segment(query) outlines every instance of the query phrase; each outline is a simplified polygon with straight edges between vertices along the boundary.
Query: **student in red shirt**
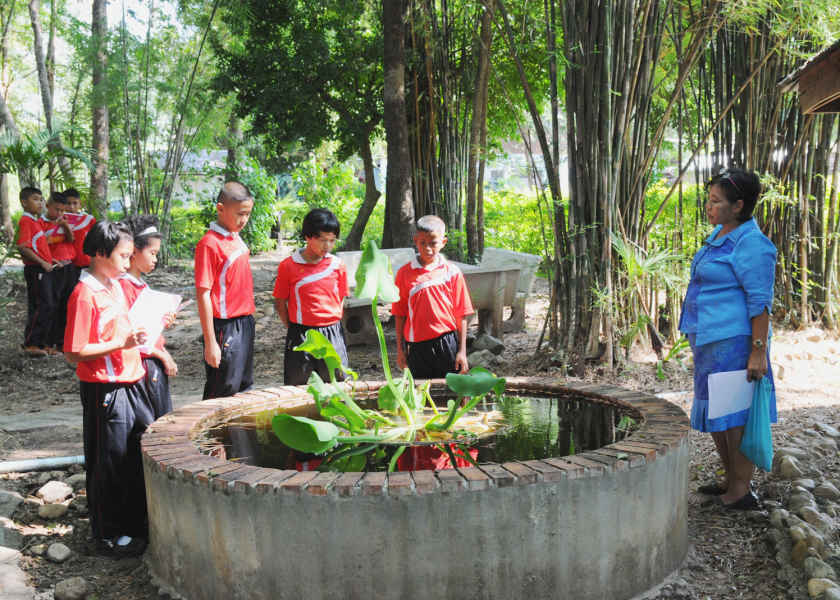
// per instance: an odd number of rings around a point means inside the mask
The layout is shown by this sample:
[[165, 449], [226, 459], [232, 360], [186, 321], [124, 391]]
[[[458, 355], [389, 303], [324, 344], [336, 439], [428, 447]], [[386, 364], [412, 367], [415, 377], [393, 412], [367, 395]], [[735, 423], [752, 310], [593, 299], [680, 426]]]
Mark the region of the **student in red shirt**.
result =
[[100, 553], [120, 555], [138, 555], [145, 549], [147, 534], [147, 515], [139, 438], [154, 418], [142, 381], [144, 371], [137, 347], [146, 342], [143, 329], [133, 329], [128, 317], [128, 305], [117, 278], [127, 270], [133, 249], [132, 235], [124, 225], [103, 221], [96, 224], [85, 240], [84, 251], [92, 259], [89, 269], [82, 274], [68, 304], [68, 320], [64, 338], [64, 352], [68, 360], [76, 365], [83, 411], [84, 452], [87, 476], [86, 487], [92, 533]]
[[89, 265], [90, 259], [83, 251], [83, 246], [84, 240], [87, 234], [96, 222], [96, 219], [91, 215], [83, 212], [81, 198], [79, 191], [74, 188], [68, 188], [62, 194], [66, 199], [68, 207], [64, 217], [70, 225], [74, 235], [74, 243], [76, 251], [73, 261], [71, 269], [73, 283], [71, 290], [78, 281], [81, 270]]
[[[134, 250], [131, 256], [129, 270], [119, 278], [130, 309], [144, 289], [150, 286], [141, 278], [155, 269], [162, 240], [162, 235], [158, 228], [158, 218], [152, 215], [137, 215], [126, 220], [126, 225], [132, 232], [134, 243]], [[162, 335], [156, 340], [151, 340], [139, 348], [144, 368], [146, 373], [143, 380], [150, 401], [154, 410], [154, 419], [158, 418], [172, 411], [172, 404], [169, 386], [169, 377], [177, 375], [177, 365], [165, 346], [165, 340]], [[175, 315], [169, 314], [166, 325], [169, 326], [174, 321]]]
[[24, 212], [19, 221], [16, 243], [24, 264], [24, 274], [27, 290], [27, 319], [24, 332], [23, 350], [29, 357], [42, 357], [47, 355], [46, 347], [49, 342], [51, 317], [54, 313], [52, 283], [51, 279], [43, 277], [54, 269], [54, 263], [46, 237], [40, 224], [43, 200], [41, 191], [33, 187], [25, 187], [20, 190], [19, 199]]
[[341, 320], [343, 313], [343, 300], [348, 294], [346, 267], [339, 258], [330, 253], [340, 233], [340, 225], [334, 213], [324, 209], [314, 209], [305, 216], [302, 226], [302, 232], [306, 245], [280, 263], [273, 292], [276, 312], [287, 328], [284, 359], [284, 385], [301, 385], [306, 384], [312, 371], [316, 370], [324, 381], [331, 381], [325, 361], [292, 349], [304, 342], [308, 329], [317, 329], [332, 343], [345, 366], [349, 365]]
[[72, 228], [63, 215], [68, 207], [65, 197], [59, 193], [55, 192], [50, 195], [46, 209], [46, 215], [41, 217], [40, 223], [43, 229], [55, 263], [53, 270], [48, 277], [52, 280], [52, 288], [54, 295], [54, 311], [51, 317], [51, 323], [50, 332], [46, 349], [49, 354], [60, 354], [63, 343], [63, 338], [66, 321], [67, 302], [71, 293], [77, 282], [72, 264], [76, 253]]
[[249, 260], [249, 250], [238, 234], [247, 223], [253, 208], [254, 200], [248, 188], [239, 182], [231, 181], [225, 183], [217, 198], [217, 218], [195, 248], [195, 279], [199, 317], [203, 334], [206, 377], [203, 399], [230, 396], [250, 388], [253, 383], [254, 309], [253, 283]]
[[392, 313], [395, 317], [397, 344], [397, 364], [402, 368], [410, 368], [413, 376], [419, 379], [442, 378], [449, 372], [467, 373], [468, 369], [466, 350], [467, 316], [474, 312], [463, 274], [440, 253], [447, 241], [444, 222], [438, 216], [428, 215], [417, 220], [417, 232], [414, 237], [417, 253], [414, 259], [399, 269], [394, 281], [400, 292], [400, 300], [392, 305]]

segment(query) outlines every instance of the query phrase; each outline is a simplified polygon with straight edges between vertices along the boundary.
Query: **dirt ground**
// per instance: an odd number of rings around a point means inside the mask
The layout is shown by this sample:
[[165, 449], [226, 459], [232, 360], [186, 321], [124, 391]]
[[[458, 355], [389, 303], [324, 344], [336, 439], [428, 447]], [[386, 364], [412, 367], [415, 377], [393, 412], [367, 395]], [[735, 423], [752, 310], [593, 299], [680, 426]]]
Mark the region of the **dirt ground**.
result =
[[[0, 419], [12, 416], [35, 423], [40, 416], [58, 417], [59, 422], [32, 429], [0, 430], [0, 460], [82, 454], [81, 431], [77, 425], [61, 425], [61, 415], [78, 409], [78, 384], [71, 367], [60, 357], [28, 359], [19, 352], [25, 308], [25, 288], [21, 272], [0, 273]], [[727, 514], [704, 504], [693, 493], [689, 499], [689, 535], [692, 546], [685, 564], [659, 588], [645, 595], [645, 599], [692, 598], [807, 598], [804, 576], [800, 582], [781, 581], [775, 576], [778, 567], [765, 537], [769, 524], [761, 513]], [[22, 566], [41, 600], [51, 598], [54, 584], [71, 576], [84, 576], [92, 590], [88, 598], [136, 600], [158, 598], [157, 590], [150, 584], [145, 566], [139, 559], [110, 560], [89, 554], [86, 517], [72, 510], [56, 523], [40, 520], [36, 507], [23, 505], [14, 516], [24, 535]], [[794, 332], [777, 325], [771, 352], [777, 381], [779, 422], [773, 429], [777, 444], [817, 422], [840, 423], [840, 400], [835, 392], [840, 384], [840, 340], [817, 329]], [[279, 255], [266, 253], [253, 259], [257, 313], [257, 340], [255, 350], [256, 386], [269, 386], [282, 382], [282, 355], [284, 328], [273, 313], [271, 290]], [[663, 394], [685, 410], [690, 411], [691, 374], [689, 361], [667, 363], [663, 380], [657, 379], [654, 355], [634, 347], [630, 361], [614, 372], [592, 367], [582, 379], [610, 382], [626, 387]], [[194, 302], [182, 312], [174, 328], [167, 332], [168, 347], [178, 363], [179, 375], [170, 381], [176, 406], [199, 399], [204, 382], [202, 341]], [[547, 304], [546, 284], [540, 280], [528, 306], [526, 332], [505, 335], [502, 363], [494, 369], [501, 375], [553, 374], [560, 382], [574, 379], [534, 352]], [[709, 436], [692, 432], [691, 488], [712, 478], [718, 465]], [[148, 279], [153, 287], [193, 297], [191, 271], [184, 265], [153, 273]], [[382, 379], [377, 346], [351, 346], [350, 361], [363, 379]], [[0, 475], [0, 488], [13, 489], [26, 496], [38, 489], [41, 473]], [[67, 562], [58, 565], [32, 552], [37, 545], [61, 540], [75, 552]], [[785, 489], [763, 474], [757, 478], [759, 492], [773, 500]], [[393, 327], [385, 329], [395, 366]]]

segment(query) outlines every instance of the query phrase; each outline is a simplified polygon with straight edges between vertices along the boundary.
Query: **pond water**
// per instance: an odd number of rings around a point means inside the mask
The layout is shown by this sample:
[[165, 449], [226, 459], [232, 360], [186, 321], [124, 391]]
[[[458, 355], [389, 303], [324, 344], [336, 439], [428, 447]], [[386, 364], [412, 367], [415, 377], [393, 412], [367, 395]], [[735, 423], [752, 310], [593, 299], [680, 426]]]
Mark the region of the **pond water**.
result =
[[[469, 455], [478, 463], [526, 460], [565, 456], [598, 448], [622, 439], [635, 424], [625, 418], [611, 405], [595, 403], [584, 399], [506, 396], [496, 401], [477, 406], [479, 412], [498, 411], [499, 426], [493, 434], [479, 436], [470, 443], [450, 445], [451, 455], [445, 445], [414, 445], [399, 458], [398, 470], [429, 468], [451, 468], [451, 458], [455, 458], [458, 466], [469, 466], [469, 461], [461, 457], [469, 445]], [[263, 411], [234, 419], [210, 429], [200, 444], [204, 451], [250, 465], [283, 469], [312, 470], [318, 467], [324, 457], [304, 454], [291, 449], [280, 442], [271, 430], [271, 419], [280, 411]], [[397, 446], [381, 445], [369, 453], [361, 464], [357, 458], [353, 470], [387, 470], [389, 460]]]

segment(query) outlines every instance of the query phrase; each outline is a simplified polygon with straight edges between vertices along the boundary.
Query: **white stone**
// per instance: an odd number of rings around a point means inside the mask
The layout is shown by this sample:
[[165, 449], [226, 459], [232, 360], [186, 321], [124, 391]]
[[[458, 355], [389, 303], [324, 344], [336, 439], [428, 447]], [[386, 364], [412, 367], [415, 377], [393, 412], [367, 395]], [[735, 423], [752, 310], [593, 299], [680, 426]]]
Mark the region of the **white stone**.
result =
[[810, 598], [818, 598], [820, 595], [833, 588], [840, 590], [832, 580], [824, 578], [813, 578], [808, 581], [807, 587]]
[[68, 511], [68, 506], [64, 504], [56, 503], [54, 504], [45, 504], [39, 507], [38, 513], [41, 518], [52, 520], [57, 519], [65, 515]]
[[812, 525], [818, 530], [823, 533], [831, 531], [832, 527], [832, 523], [830, 519], [823, 515], [817, 510], [815, 508], [805, 506], [799, 512], [805, 521]]
[[807, 460], [808, 456], [808, 452], [799, 447], [791, 446], [777, 448], [774, 455], [774, 459], [780, 459], [785, 456], [791, 456], [799, 460]]
[[59, 542], [50, 545], [47, 550], [47, 556], [49, 560], [57, 563], [61, 563], [67, 560], [72, 555], [72, 551], [65, 545]]
[[815, 480], [808, 478], [804, 478], [802, 479], [798, 479], [792, 482], [792, 485], [800, 487], [808, 491], [813, 491], [816, 486]]
[[53, 480], [44, 485], [36, 492], [36, 496], [40, 498], [46, 503], [55, 503], [60, 502], [72, 495], [73, 491], [72, 487], [65, 483], [60, 481]]
[[832, 500], [840, 499], [840, 492], [831, 482], [824, 482], [815, 488], [813, 493], [816, 497]]
[[809, 578], [826, 578], [836, 580], [836, 575], [834, 569], [821, 560], [815, 557], [807, 557], [803, 564], [805, 571]]
[[472, 348], [477, 351], [483, 350], [487, 350], [491, 352], [495, 355], [499, 355], [504, 351], [505, 347], [503, 343], [498, 339], [486, 333], [479, 336], [475, 341]]
[[78, 491], [86, 486], [86, 473], [78, 473], [70, 476], [65, 482], [72, 487], [74, 491]]
[[496, 361], [496, 356], [488, 350], [480, 350], [469, 354], [468, 359], [470, 367], [477, 366], [489, 367], [493, 366]]
[[15, 510], [24, 500], [23, 496], [19, 493], [5, 490], [0, 490], [0, 517], [11, 517]]
[[796, 457], [789, 455], [783, 455], [779, 463], [779, 475], [786, 479], [792, 479], [801, 478], [804, 474], [800, 467]]
[[776, 509], [771, 512], [769, 516], [769, 520], [772, 526], [777, 529], [784, 529], [786, 521], [788, 515], [788, 511], [784, 509]]
[[88, 585], [85, 579], [77, 576], [62, 581], [56, 584], [54, 592], [54, 596], [55, 600], [82, 600], [87, 596], [88, 590]]
[[828, 588], [824, 593], [821, 600], [840, 600], [840, 588]]
[[840, 438], [840, 430], [830, 425], [823, 423], [816, 423], [814, 427], [824, 434], [832, 438]]

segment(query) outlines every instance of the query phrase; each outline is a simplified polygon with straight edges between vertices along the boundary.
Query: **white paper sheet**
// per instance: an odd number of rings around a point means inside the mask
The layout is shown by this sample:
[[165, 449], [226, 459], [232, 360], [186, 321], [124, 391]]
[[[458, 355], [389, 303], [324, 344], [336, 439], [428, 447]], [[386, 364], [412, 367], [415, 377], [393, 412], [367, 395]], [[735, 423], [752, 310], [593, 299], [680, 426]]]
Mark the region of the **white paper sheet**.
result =
[[166, 313], [176, 313], [181, 301], [181, 296], [153, 290], [147, 286], [139, 295], [129, 311], [129, 318], [134, 328], [143, 327], [147, 333], [147, 343], [140, 347], [141, 352], [149, 352], [164, 330], [164, 320]]
[[751, 406], [754, 390], [755, 382], [747, 381], [747, 370], [742, 370], [716, 373], [708, 375], [708, 393], [709, 399], [708, 418], [717, 418], [747, 409]]

